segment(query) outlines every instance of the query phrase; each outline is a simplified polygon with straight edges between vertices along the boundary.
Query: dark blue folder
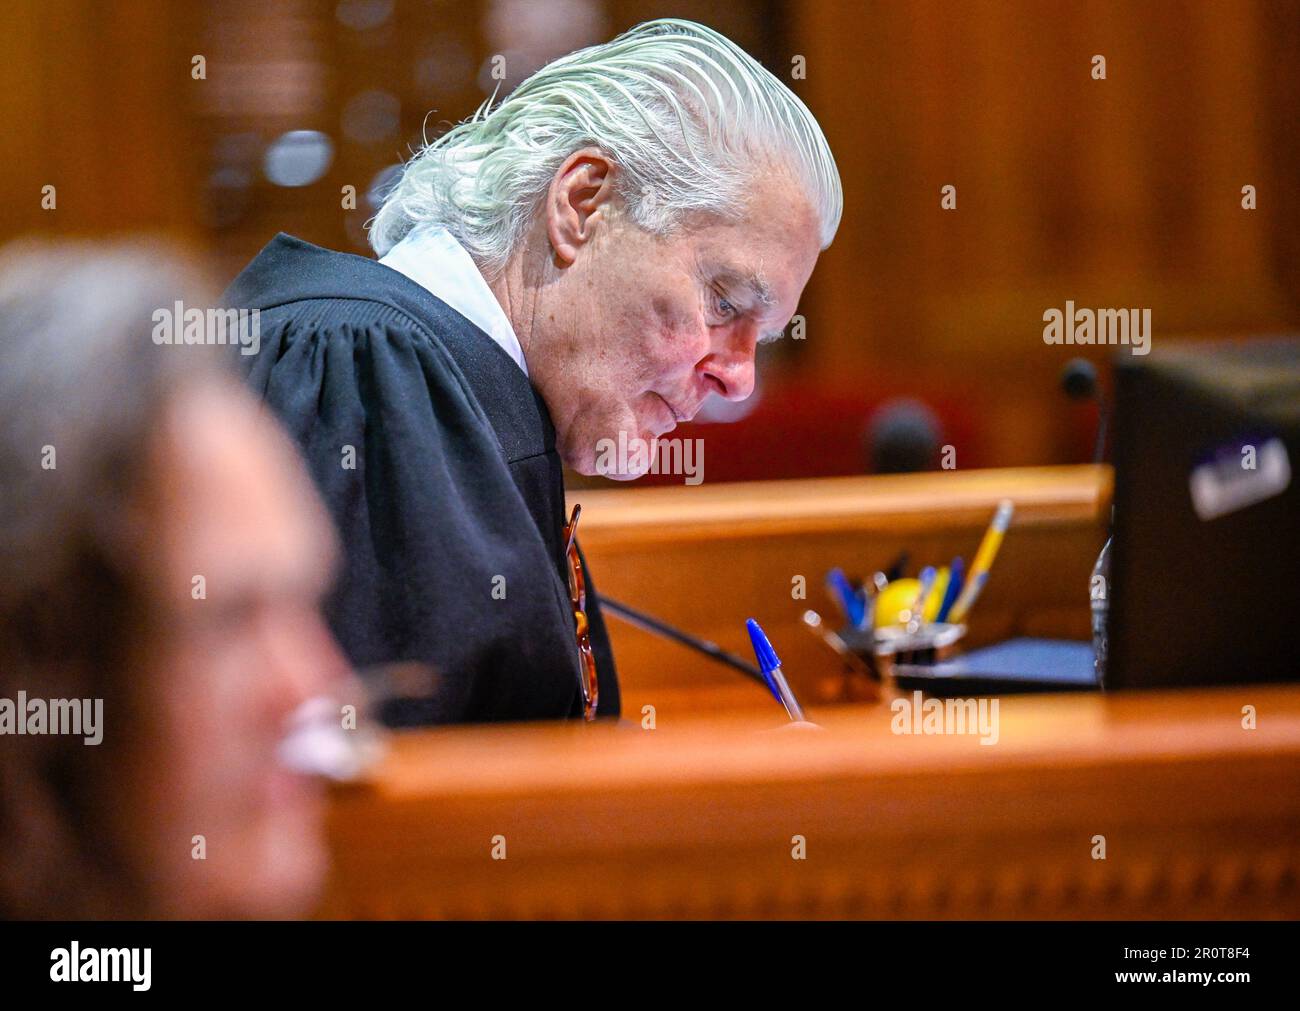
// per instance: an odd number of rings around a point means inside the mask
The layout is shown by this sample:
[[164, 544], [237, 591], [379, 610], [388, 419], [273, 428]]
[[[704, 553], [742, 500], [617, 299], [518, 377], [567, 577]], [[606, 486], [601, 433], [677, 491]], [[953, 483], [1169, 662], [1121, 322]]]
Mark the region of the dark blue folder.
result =
[[1065, 640], [1019, 638], [970, 652], [952, 660], [928, 665], [907, 664], [896, 666], [896, 679], [899, 686], [909, 690], [918, 689], [936, 695], [967, 695], [1089, 690], [1098, 688], [1091, 643]]

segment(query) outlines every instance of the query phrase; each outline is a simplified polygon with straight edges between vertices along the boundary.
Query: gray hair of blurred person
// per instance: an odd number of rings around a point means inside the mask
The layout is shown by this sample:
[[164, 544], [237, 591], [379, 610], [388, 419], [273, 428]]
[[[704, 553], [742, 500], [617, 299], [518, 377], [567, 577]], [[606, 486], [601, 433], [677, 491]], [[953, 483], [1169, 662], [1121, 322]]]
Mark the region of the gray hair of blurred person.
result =
[[743, 212], [746, 188], [762, 163], [783, 165], [801, 182], [819, 219], [823, 249], [831, 243], [842, 215], [842, 185], [828, 144], [813, 114], [779, 79], [722, 34], [690, 21], [665, 19], [642, 24], [609, 42], [577, 51], [542, 67], [495, 107], [490, 99], [473, 116], [428, 145], [409, 162], [372, 223], [371, 244], [381, 257], [418, 224], [446, 227], [490, 279], [500, 272], [521, 240], [560, 165], [574, 150], [598, 146], [620, 167], [619, 191], [635, 224], [655, 234], [668, 234], [693, 212], [732, 218]]
[[0, 697], [103, 698], [110, 729], [99, 746], [86, 748], [80, 735], [0, 736], [0, 916], [84, 918], [148, 915], [148, 896], [112, 806], [138, 732], [149, 725], [149, 686], [132, 677], [148, 633], [150, 600], [139, 566], [149, 538], [136, 503], [149, 478], [150, 452], [170, 400], [191, 381], [215, 375], [223, 366], [207, 347], [161, 347], [151, 341], [152, 313], [182, 297], [201, 305], [207, 286], [155, 244], [26, 241], [0, 249], [0, 639]]

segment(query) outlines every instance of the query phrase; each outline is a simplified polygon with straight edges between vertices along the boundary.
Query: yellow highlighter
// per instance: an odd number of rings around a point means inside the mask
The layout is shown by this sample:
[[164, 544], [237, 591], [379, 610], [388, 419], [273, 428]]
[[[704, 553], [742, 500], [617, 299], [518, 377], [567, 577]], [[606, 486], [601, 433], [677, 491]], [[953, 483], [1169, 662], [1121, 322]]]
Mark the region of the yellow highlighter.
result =
[[948, 621], [954, 624], [961, 624], [978, 597], [988, 577], [989, 570], [998, 552], [1014, 511], [1013, 502], [1002, 499], [981, 543], [966, 582], [948, 616]]

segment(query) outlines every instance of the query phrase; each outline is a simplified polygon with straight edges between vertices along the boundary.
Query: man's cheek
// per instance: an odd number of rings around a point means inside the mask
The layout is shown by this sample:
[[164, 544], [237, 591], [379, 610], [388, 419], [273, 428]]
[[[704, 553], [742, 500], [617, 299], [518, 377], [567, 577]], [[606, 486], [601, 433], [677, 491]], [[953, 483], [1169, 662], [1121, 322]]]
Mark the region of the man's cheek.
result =
[[693, 306], [679, 305], [667, 299], [656, 299], [652, 304], [652, 311], [650, 317], [642, 321], [641, 331], [645, 336], [651, 352], [667, 347], [676, 347], [689, 340], [691, 336], [698, 328], [698, 310]]

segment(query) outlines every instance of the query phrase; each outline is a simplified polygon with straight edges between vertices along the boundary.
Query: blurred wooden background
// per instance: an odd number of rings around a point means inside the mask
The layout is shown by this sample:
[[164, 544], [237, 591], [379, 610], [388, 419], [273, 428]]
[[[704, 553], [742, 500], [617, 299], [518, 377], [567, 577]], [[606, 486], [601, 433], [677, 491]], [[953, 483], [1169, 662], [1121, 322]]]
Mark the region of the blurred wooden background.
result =
[[[838, 159], [847, 194], [844, 224], [804, 297], [807, 336], [764, 351], [762, 403], [723, 437], [717, 426], [696, 425], [680, 434], [715, 436], [710, 472], [729, 479], [861, 472], [861, 431], [869, 412], [891, 397], [913, 396], [934, 407], [959, 468], [1078, 462], [1088, 456], [1093, 415], [1062, 400], [1055, 375], [1074, 350], [1042, 344], [1042, 312], [1065, 304], [1151, 308], [1156, 342], [1177, 334], [1248, 334], [1293, 329], [1300, 320], [1300, 143], [1295, 128], [1300, 80], [1300, 3], [1269, 0], [1218, 2], [832, 2], [825, 0], [690, 3], [643, 0], [217, 0], [202, 4], [161, 0], [10, 0], [0, 38], [1, 240], [21, 234], [98, 236], [147, 228], [175, 237], [209, 258], [222, 285], [278, 230], [364, 254], [368, 198], [420, 138], [472, 112], [490, 89], [491, 56], [504, 54], [507, 89], [543, 61], [660, 15], [699, 18], [733, 37], [791, 85], [819, 117]], [[957, 210], [940, 209], [940, 186], [957, 187]], [[1243, 185], [1257, 187], [1258, 210], [1241, 208]], [[1107, 57], [1107, 80], [1090, 77], [1095, 54]], [[41, 208], [45, 185], [56, 186], [57, 208]], [[343, 187], [356, 187], [356, 209], [343, 208]], [[194, 56], [205, 58], [205, 79], [192, 77]], [[795, 57], [806, 60], [806, 79], [792, 78]]]

